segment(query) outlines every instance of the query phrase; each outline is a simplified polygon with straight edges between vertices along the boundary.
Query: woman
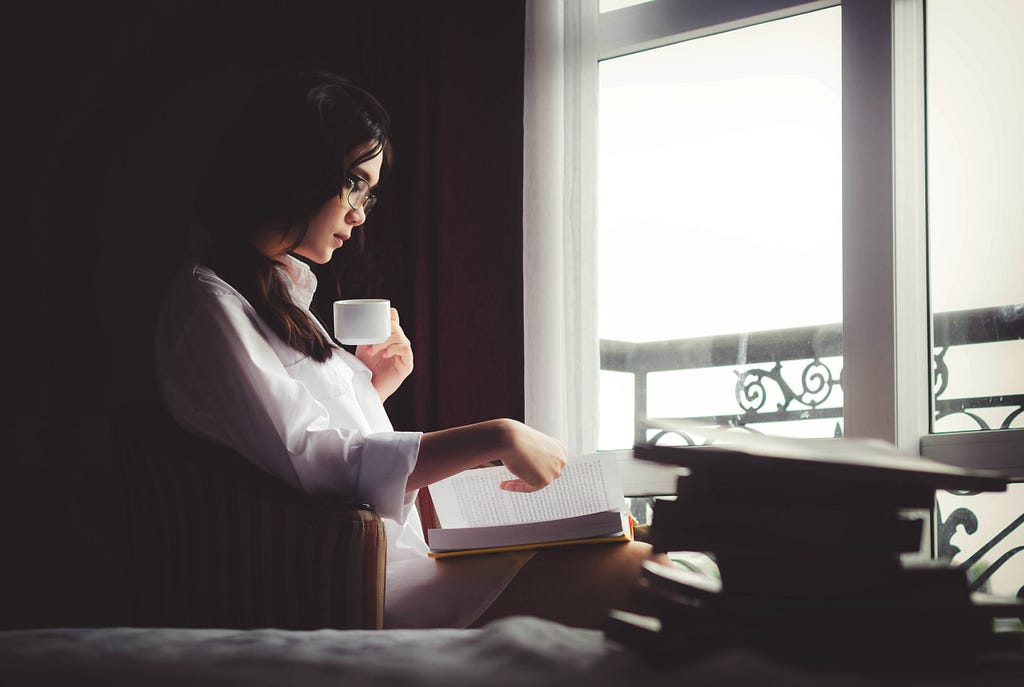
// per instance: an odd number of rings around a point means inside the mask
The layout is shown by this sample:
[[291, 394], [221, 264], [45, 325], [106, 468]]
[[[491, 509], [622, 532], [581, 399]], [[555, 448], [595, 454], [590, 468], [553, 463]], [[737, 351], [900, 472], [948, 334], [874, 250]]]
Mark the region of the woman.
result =
[[[576, 547], [571, 551], [517, 552], [440, 561], [429, 559], [413, 504], [418, 489], [456, 473], [498, 459], [516, 476], [500, 488], [517, 491], [539, 490], [559, 476], [566, 462], [563, 444], [514, 420], [500, 419], [428, 433], [394, 431], [382, 405], [413, 370], [413, 350], [392, 308], [392, 336], [382, 344], [359, 346], [353, 354], [337, 346], [309, 308], [317, 281], [304, 259], [322, 265], [350, 239], [376, 201], [373, 191], [391, 161], [387, 114], [371, 95], [338, 76], [320, 72], [275, 78], [262, 86], [224, 139], [200, 193], [198, 207], [204, 245], [170, 285], [161, 312], [157, 356], [162, 392], [170, 412], [184, 428], [230, 447], [295, 488], [311, 493], [335, 493], [376, 506], [388, 532], [386, 627], [463, 627], [513, 613], [529, 613], [576, 625], [596, 626], [607, 607], [625, 605], [629, 587], [650, 548], [640, 544]], [[567, 599], [566, 585], [586, 595]]]

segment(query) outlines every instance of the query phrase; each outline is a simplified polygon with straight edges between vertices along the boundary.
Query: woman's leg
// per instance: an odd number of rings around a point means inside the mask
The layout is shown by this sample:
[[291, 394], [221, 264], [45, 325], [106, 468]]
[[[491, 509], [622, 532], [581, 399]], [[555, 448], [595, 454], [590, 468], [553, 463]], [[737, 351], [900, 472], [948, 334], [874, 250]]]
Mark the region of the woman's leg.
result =
[[541, 549], [526, 563], [502, 593], [472, 626], [478, 627], [498, 618], [514, 615], [531, 615], [578, 627], [599, 629], [608, 609], [628, 609], [632, 607], [632, 595], [640, 574], [641, 563], [647, 559], [661, 560], [663, 556], [653, 554], [649, 544], [638, 542], [570, 546]]

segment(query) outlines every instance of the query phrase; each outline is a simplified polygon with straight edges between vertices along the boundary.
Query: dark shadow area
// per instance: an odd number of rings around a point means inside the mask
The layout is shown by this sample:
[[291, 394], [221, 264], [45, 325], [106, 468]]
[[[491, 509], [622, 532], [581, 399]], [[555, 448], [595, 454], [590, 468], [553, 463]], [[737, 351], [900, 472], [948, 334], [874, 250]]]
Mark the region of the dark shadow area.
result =
[[417, 354], [417, 372], [388, 404], [396, 429], [430, 429], [499, 416], [522, 417], [522, 84], [523, 4], [519, 2], [312, 2], [61, 2], [22, 7], [7, 18], [10, 54], [9, 155], [15, 174], [9, 193], [8, 316], [4, 338], [12, 383], [3, 415], [5, 472], [2, 493], [4, 533], [3, 627], [109, 625], [127, 622], [125, 565], [118, 541], [123, 499], [111, 458], [109, 426], [118, 407], [159, 397], [152, 359], [155, 319], [161, 288], [183, 257], [195, 183], [212, 146], [255, 77], [266, 69], [326, 69], [349, 76], [375, 93], [393, 116], [397, 168], [380, 191], [364, 254], [336, 258], [346, 296], [385, 295], [398, 307]]

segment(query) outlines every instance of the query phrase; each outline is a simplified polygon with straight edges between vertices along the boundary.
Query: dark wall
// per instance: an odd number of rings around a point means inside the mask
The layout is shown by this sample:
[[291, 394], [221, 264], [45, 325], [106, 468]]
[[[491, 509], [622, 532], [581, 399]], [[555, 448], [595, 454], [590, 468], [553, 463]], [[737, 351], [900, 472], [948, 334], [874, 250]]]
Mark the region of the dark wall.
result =
[[41, 4], [8, 19], [14, 42], [9, 156], [18, 172], [9, 208], [7, 292], [14, 296], [5, 328], [10, 406], [5, 411], [4, 541], [3, 626], [90, 625], [123, 622], [121, 553], [115, 537], [120, 508], [107, 431], [111, 417], [124, 403], [157, 397], [152, 354], [156, 307], [162, 285], [182, 259], [194, 184], [220, 128], [254, 76], [269, 67], [324, 68], [348, 75], [377, 94], [393, 116], [396, 166], [366, 233], [367, 250], [361, 260], [340, 254], [334, 267], [346, 271], [348, 295], [386, 295], [398, 306], [417, 355], [415, 374], [388, 405], [396, 428], [426, 430], [499, 416], [522, 417], [522, 88], [523, 2], [466, 0], [346, 2], [165, 2]]

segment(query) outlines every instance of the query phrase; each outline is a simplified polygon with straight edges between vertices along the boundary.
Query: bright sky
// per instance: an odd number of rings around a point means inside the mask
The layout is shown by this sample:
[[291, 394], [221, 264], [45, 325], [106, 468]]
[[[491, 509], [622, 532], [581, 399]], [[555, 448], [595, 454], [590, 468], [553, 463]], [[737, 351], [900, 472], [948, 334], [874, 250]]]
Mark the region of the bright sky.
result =
[[929, 236], [932, 308], [937, 312], [1024, 302], [1024, 124], [1024, 0], [990, 0], [968, 3], [957, 0], [928, 0], [927, 79]]
[[644, 341], [835, 322], [841, 321], [841, 182], [840, 17], [838, 7], [603, 62], [600, 71], [599, 150], [599, 329], [601, 338]]
[[[645, 341], [841, 321], [841, 10], [837, 7], [602, 62], [600, 72], [599, 150], [599, 326], [601, 338]], [[928, 18], [929, 240], [932, 308], [937, 312], [1024, 302], [1024, 165], [1024, 48], [1024, 1], [987, 0], [983, 3], [930, 0]]]

